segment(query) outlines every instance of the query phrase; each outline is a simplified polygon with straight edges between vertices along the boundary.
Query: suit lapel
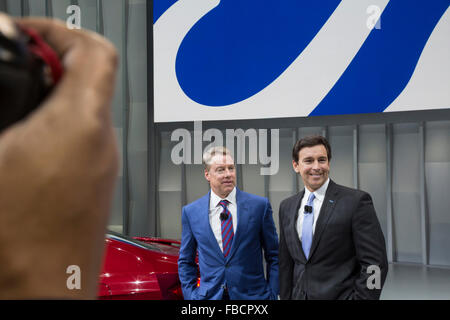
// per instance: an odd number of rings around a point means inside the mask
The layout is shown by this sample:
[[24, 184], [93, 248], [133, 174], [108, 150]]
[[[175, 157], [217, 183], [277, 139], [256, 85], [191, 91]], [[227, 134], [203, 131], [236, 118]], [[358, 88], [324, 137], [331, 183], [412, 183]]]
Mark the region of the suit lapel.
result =
[[335, 188], [335, 184], [331, 179], [324, 198], [324, 200], [320, 212], [319, 217], [317, 221], [310, 252], [310, 258], [312, 257], [322, 235], [324, 230], [325, 229], [334, 209], [337, 198], [337, 193]]
[[240, 190], [236, 188], [236, 192], [237, 214], [237, 227], [234, 236], [231, 249], [229, 254], [226, 259], [227, 261], [230, 260], [237, 250], [239, 246], [241, 241], [242, 235], [246, 233], [250, 215], [249, 214], [248, 204], [245, 200], [245, 195]]
[[201, 221], [200, 226], [201, 230], [206, 230], [208, 242], [210, 243], [210, 248], [212, 248], [216, 254], [218, 254], [223, 260], [223, 254], [213, 232], [209, 219], [209, 211], [210, 205], [211, 191], [209, 191], [209, 192], [204, 198], [200, 205], [200, 209], [199, 212], [201, 216]]
[[294, 212], [291, 214], [289, 214], [290, 219], [288, 223], [289, 229], [292, 233], [292, 235], [295, 239], [294, 240], [295, 247], [294, 252], [298, 253], [297, 258], [301, 260], [301, 262], [306, 263], [306, 258], [303, 251], [302, 245], [297, 229], [297, 221], [299, 216], [299, 212], [300, 206], [305, 192], [304, 189], [298, 195], [295, 200], [291, 202], [291, 207], [288, 212]]

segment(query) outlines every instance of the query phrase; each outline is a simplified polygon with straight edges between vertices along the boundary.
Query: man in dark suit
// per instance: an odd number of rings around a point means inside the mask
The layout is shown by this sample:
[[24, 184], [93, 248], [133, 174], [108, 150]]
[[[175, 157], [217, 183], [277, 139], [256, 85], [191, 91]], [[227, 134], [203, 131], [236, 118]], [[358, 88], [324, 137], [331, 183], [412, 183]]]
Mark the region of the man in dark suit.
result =
[[388, 269], [385, 242], [370, 195], [365, 192], [338, 185], [329, 179], [329, 162], [331, 158], [331, 148], [327, 140], [321, 136], [311, 136], [297, 141], [293, 149], [293, 168], [302, 178], [306, 188], [299, 193], [282, 201], [279, 212], [280, 230], [279, 266], [280, 270], [280, 299], [379, 299]]
[[[182, 286], [184, 298], [188, 300], [223, 299], [239, 300], [246, 299], [277, 299], [279, 293], [278, 266], [278, 238], [272, 215], [272, 210], [268, 199], [241, 191], [235, 187], [236, 182], [235, 165], [229, 151], [222, 147], [214, 147], [206, 152], [203, 157], [205, 168], [204, 174], [211, 187], [210, 192], [201, 198], [184, 207], [182, 211], [182, 235], [180, 253], [178, 262], [179, 275]], [[200, 286], [197, 287], [198, 270], [196, 260], [197, 251], [200, 274]], [[264, 276], [263, 259], [263, 250], [266, 262], [266, 277]]]

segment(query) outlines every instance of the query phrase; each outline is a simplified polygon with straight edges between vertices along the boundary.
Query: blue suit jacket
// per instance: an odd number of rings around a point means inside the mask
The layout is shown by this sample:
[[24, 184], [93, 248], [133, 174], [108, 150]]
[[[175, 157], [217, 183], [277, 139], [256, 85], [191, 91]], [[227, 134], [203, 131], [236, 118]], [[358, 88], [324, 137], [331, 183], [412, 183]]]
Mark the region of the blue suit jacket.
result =
[[[182, 235], [180, 253], [178, 263], [179, 275], [182, 286], [184, 298], [188, 300], [207, 299], [221, 299], [225, 284], [228, 289], [230, 298], [234, 300], [255, 299], [277, 299], [279, 292], [278, 267], [278, 238], [272, 215], [272, 209], [268, 199], [241, 191], [236, 188], [237, 215], [238, 219], [237, 228], [229, 255], [225, 258], [212, 231], [209, 220], [209, 207], [210, 193], [182, 208]], [[197, 287], [197, 265], [195, 261], [197, 250], [201, 278], [200, 287]], [[267, 264], [266, 279], [264, 275], [263, 261], [263, 249]]]

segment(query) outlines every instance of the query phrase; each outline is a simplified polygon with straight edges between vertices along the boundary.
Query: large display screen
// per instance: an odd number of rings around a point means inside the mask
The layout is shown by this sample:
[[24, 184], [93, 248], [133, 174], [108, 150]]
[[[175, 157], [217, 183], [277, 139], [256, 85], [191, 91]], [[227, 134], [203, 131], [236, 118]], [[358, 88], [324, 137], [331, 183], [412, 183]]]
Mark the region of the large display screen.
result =
[[302, 0], [154, 0], [153, 22], [154, 44], [154, 117], [156, 122], [171, 122], [201, 120], [259, 119], [327, 115], [369, 113], [450, 108], [450, 19], [449, 0], [324, 0], [320, 1]]

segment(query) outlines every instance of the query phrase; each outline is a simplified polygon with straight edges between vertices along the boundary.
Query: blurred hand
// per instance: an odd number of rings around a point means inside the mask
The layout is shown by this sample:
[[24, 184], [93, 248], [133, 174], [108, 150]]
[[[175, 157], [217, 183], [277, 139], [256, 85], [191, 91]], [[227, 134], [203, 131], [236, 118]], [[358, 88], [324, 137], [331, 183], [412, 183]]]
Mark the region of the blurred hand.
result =
[[[47, 19], [19, 19], [16, 23], [35, 29], [60, 56], [64, 67], [64, 75], [47, 100], [24, 120], [3, 131], [0, 135], [0, 299], [69, 298], [96, 298], [98, 279], [103, 260], [105, 228], [108, 221], [118, 166], [118, 156], [116, 142], [112, 125], [110, 105], [114, 89], [118, 57], [113, 46], [99, 35], [86, 31], [67, 29], [63, 23]], [[78, 265], [81, 270], [81, 289], [69, 290], [65, 284], [69, 276], [66, 272], [69, 265]]]

